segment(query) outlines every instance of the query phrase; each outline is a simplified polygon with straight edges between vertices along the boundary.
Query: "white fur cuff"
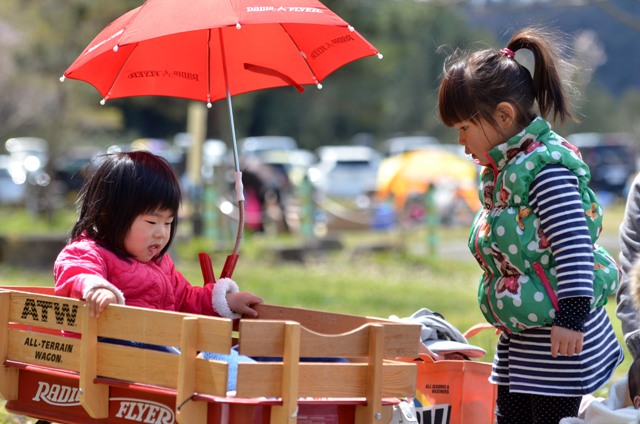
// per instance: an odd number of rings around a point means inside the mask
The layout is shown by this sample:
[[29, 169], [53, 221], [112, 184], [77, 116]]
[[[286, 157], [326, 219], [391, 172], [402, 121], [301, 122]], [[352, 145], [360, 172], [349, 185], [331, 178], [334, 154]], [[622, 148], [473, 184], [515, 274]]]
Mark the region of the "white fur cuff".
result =
[[235, 319], [240, 318], [241, 314], [232, 311], [229, 306], [226, 299], [226, 295], [230, 293], [239, 293], [239, 288], [235, 281], [229, 278], [220, 278], [214, 285], [212, 295], [212, 305], [214, 309], [221, 317]]
[[89, 293], [97, 289], [102, 288], [112, 291], [116, 297], [118, 304], [123, 305], [125, 304], [125, 301], [123, 293], [117, 287], [110, 283], [106, 280], [100, 277], [93, 275], [86, 275], [83, 279], [83, 299], [86, 299]]

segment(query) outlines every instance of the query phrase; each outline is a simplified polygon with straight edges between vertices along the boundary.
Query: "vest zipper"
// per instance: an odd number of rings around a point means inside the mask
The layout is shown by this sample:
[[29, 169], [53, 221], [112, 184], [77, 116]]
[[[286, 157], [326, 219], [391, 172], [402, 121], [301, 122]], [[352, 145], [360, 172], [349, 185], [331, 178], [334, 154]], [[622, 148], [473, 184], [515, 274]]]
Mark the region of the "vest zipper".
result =
[[[492, 304], [491, 299], [490, 293], [485, 293], [487, 300], [487, 304], [495, 322], [500, 326], [498, 329], [508, 334], [512, 334], [511, 330], [500, 320], [495, 312]], [[485, 272], [490, 272], [492, 277], [494, 277], [493, 273], [482, 255], [478, 253], [476, 256], [481, 260], [484, 265]], [[480, 252], [480, 248], [478, 240], [479, 238], [479, 232], [476, 228], [475, 235], [474, 244], [475, 252]], [[476, 221], [479, 226], [481, 222], [484, 222], [484, 218], [481, 218]], [[483, 214], [489, 213], [488, 209], [483, 209]], [[487, 290], [492, 291], [491, 285]], [[488, 288], [483, 287], [483, 291]], [[493, 278], [489, 279], [493, 281]]]
[[557, 293], [553, 289], [541, 264], [536, 261], [533, 265], [533, 269], [540, 280], [556, 311], [559, 310], [559, 306], [557, 297]]

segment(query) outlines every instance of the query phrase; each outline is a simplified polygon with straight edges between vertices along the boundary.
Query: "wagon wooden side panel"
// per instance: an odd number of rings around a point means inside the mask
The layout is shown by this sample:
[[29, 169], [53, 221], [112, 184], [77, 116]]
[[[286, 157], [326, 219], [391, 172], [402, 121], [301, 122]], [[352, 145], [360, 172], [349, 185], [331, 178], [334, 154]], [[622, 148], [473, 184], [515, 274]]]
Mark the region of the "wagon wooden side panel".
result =
[[[9, 411], [60, 423], [126, 423], [137, 422], [206, 424], [319, 423], [385, 423], [390, 419], [392, 406], [401, 398], [415, 394], [416, 368], [414, 364], [394, 361], [394, 357], [417, 355], [420, 327], [377, 319], [261, 304], [260, 319], [243, 319], [236, 323], [227, 319], [115, 305], [110, 305], [99, 319], [90, 316], [84, 302], [50, 295], [52, 290], [21, 288], [0, 288], [0, 393]], [[227, 392], [228, 362], [202, 359], [200, 352], [228, 353], [235, 343], [240, 354], [254, 357], [258, 361], [238, 364], [236, 393]], [[341, 323], [329, 327], [324, 323]]]

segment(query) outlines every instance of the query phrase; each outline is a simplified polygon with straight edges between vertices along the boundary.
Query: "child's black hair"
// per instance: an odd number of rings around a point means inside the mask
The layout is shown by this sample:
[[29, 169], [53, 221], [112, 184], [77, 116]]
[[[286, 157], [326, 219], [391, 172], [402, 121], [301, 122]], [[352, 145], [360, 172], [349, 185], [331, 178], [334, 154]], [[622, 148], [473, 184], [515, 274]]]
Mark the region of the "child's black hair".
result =
[[168, 210], [173, 213], [174, 219], [171, 225], [170, 240], [158, 256], [161, 257], [168, 249], [176, 233], [181, 196], [180, 184], [175, 173], [168, 162], [161, 157], [145, 151], [108, 154], [98, 157], [99, 164], [81, 189], [78, 197], [79, 217], [71, 232], [71, 238], [74, 239], [85, 234], [120, 257], [126, 259], [130, 257], [124, 247], [124, 239], [137, 216], [159, 210]]
[[[524, 128], [538, 113], [545, 119], [552, 109], [554, 119], [559, 117], [562, 122], [566, 118], [575, 119], [571, 111], [571, 105], [565, 91], [567, 84], [562, 81], [561, 68], [570, 66], [562, 57], [562, 46], [558, 34], [539, 28], [532, 27], [523, 29], [514, 34], [504, 49], [486, 49], [471, 53], [457, 51], [445, 60], [439, 93], [438, 105], [440, 119], [445, 126], [452, 127], [457, 123], [469, 120], [476, 122], [482, 119], [497, 128], [493, 114], [500, 102], [508, 102], [516, 109], [518, 122]], [[528, 49], [533, 55], [535, 64], [533, 76], [527, 68], [515, 60], [515, 52], [521, 49]]]

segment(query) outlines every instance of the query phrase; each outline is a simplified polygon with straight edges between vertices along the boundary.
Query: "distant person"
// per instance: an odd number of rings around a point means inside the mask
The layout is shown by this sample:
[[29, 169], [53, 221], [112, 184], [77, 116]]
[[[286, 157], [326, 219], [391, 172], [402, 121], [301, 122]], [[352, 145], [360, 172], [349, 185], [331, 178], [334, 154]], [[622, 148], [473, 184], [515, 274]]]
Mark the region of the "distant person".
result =
[[629, 188], [624, 214], [619, 233], [619, 243], [620, 249], [619, 260], [622, 272], [620, 288], [617, 293], [617, 309], [616, 314], [620, 321], [625, 343], [633, 358], [640, 358], [640, 311], [632, 293], [631, 272], [634, 262], [640, 258], [640, 172], [635, 177]]
[[630, 398], [634, 409], [640, 409], [640, 358], [633, 360], [628, 373], [628, 386]]
[[279, 229], [288, 232], [289, 228], [286, 219], [285, 197], [290, 189], [290, 182], [286, 171], [264, 161], [256, 156], [249, 156], [242, 159], [242, 179], [245, 197], [245, 210], [246, 218], [245, 223], [248, 229], [257, 232], [264, 232], [266, 222], [271, 221], [278, 225]]
[[245, 200], [245, 227], [254, 232], [263, 233], [265, 229], [265, 218], [266, 212], [265, 201], [266, 188], [264, 183], [257, 173], [251, 170], [244, 169], [242, 172], [242, 181]]
[[565, 418], [560, 421], [560, 424], [635, 424], [640, 423], [640, 359], [634, 359], [626, 375], [622, 378], [614, 382], [609, 389], [608, 397], [604, 398], [584, 398], [582, 406], [583, 410], [578, 418]]
[[[256, 317], [257, 313], [251, 306], [262, 302], [262, 298], [252, 293], [240, 292], [237, 284], [229, 278], [219, 279], [216, 283], [199, 286], [192, 286], [176, 268], [167, 252], [176, 233], [181, 195], [178, 179], [169, 164], [160, 157], [144, 151], [111, 154], [102, 157], [97, 168], [82, 187], [78, 196], [79, 216], [71, 232], [70, 241], [59, 254], [54, 264], [55, 294], [85, 300], [92, 317], [98, 317], [110, 303], [164, 310], [236, 318], [245, 315]], [[231, 355], [237, 359], [237, 354], [232, 350]]]
[[[574, 118], [563, 81], [564, 76], [561, 38], [543, 28], [526, 28], [516, 32], [503, 49], [490, 48], [470, 53], [457, 51], [445, 61], [439, 95], [439, 115], [444, 125], [458, 129], [458, 141], [482, 168], [480, 190], [483, 207], [476, 216], [470, 234], [469, 247], [483, 271], [478, 290], [480, 308], [488, 322], [501, 331], [490, 379], [498, 388], [496, 416], [498, 424], [557, 423], [564, 417], [577, 417], [582, 396], [593, 392], [605, 384], [624, 357], [604, 306], [607, 299], [618, 288], [618, 269], [613, 258], [596, 243], [601, 227], [603, 211], [593, 191], [588, 188], [589, 170], [576, 148], [552, 130], [546, 118], [553, 111], [553, 119]], [[529, 50], [534, 60], [533, 74], [517, 60], [516, 53], [523, 49]]]

